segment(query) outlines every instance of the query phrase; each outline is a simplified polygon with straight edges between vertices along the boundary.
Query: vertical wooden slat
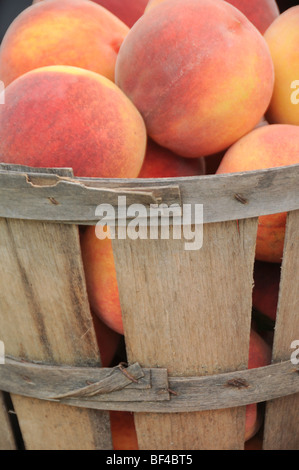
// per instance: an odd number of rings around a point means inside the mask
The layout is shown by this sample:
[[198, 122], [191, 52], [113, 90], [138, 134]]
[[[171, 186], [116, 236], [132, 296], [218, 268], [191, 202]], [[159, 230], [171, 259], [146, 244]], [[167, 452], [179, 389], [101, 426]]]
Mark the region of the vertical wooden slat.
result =
[[[293, 211], [288, 214], [286, 230], [284, 251], [281, 272], [280, 288], [275, 329], [273, 348], [272, 362], [278, 362], [284, 360], [290, 360], [292, 352], [295, 350], [291, 348], [292, 341], [299, 341], [299, 291], [298, 284], [299, 262], [299, 211]], [[299, 450], [299, 393], [291, 396], [277, 399], [267, 403], [266, 410], [264, 440], [264, 450]]]
[[[13, 431], [9, 417], [7, 407], [5, 402], [4, 393], [0, 392], [0, 450], [15, 450], [17, 449]], [[4, 367], [2, 364], [0, 367]]]
[[[16, 220], [0, 219], [0, 337], [5, 342], [6, 354], [19, 358], [53, 364], [100, 366], [100, 358], [87, 297], [80, 249], [78, 228], [74, 226]], [[111, 449], [109, 413], [89, 410], [81, 410], [71, 407], [35, 400], [13, 395], [12, 400], [18, 418], [26, 449], [33, 450], [56, 450]]]
[[[166, 367], [171, 375], [191, 376], [209, 374], [246, 368], [248, 359], [254, 255], [257, 225], [256, 218], [245, 221], [209, 224], [204, 226], [203, 247], [197, 251], [184, 251], [184, 240], [114, 240], [113, 244], [124, 324], [126, 346], [129, 362], [139, 361], [143, 367]], [[190, 413], [164, 414], [135, 413], [135, 421], [140, 449], [160, 450], [229, 449], [244, 449], [245, 407], [226, 410]]]

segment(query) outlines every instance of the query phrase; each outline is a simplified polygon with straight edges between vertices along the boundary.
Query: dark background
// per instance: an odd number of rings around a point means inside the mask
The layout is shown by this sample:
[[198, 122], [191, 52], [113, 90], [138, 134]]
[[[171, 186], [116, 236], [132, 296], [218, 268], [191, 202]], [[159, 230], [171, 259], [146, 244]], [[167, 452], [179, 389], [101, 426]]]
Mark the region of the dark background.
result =
[[[32, 0], [0, 0], [0, 41], [2, 41], [3, 36], [8, 27], [15, 17], [23, 10], [32, 4]], [[276, 0], [279, 8], [281, 12], [295, 5], [299, 4], [299, 0]]]

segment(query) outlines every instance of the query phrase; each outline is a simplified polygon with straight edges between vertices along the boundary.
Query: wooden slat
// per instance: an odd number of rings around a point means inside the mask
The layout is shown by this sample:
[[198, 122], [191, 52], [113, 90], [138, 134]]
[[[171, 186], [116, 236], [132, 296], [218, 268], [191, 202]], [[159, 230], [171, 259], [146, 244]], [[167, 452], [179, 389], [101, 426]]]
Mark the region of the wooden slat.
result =
[[[6, 354], [21, 358], [53, 364], [60, 364], [89, 366], [100, 366], [100, 358], [87, 297], [80, 250], [78, 228], [71, 225], [48, 224], [16, 220], [0, 219], [0, 323], [1, 339], [5, 342]], [[109, 415], [105, 412], [77, 409], [54, 403], [48, 403], [12, 394], [13, 405], [17, 414], [26, 449], [63, 449], [110, 449], [112, 444], [109, 429]]]
[[[273, 356], [272, 360], [274, 363], [284, 360], [289, 360], [293, 351], [291, 347], [292, 341], [299, 341], [299, 292], [298, 285], [299, 263], [299, 211], [295, 211], [288, 214], [283, 258], [282, 265], [279, 297], [278, 304], [273, 349]], [[299, 450], [299, 392], [289, 397], [285, 397], [274, 400], [267, 403], [265, 424], [264, 449], [269, 450]]]
[[20, 167], [21, 173], [12, 170], [13, 165], [0, 165], [0, 194], [0, 217], [17, 218], [44, 221], [57, 221], [65, 223], [94, 224], [100, 219], [96, 214], [96, 207], [103, 202], [115, 205], [118, 199], [118, 194], [126, 196], [128, 205], [135, 203], [150, 204], [158, 201], [169, 205], [174, 203], [189, 204], [199, 203], [205, 205], [204, 222], [209, 223], [247, 218], [299, 209], [299, 165], [240, 173], [191, 177], [151, 179], [110, 179], [88, 178], [67, 178], [64, 171], [61, 178], [48, 178], [46, 184], [43, 178], [27, 177], [33, 170], [27, 167]]
[[[244, 221], [204, 225], [203, 246], [199, 251], [184, 250], [184, 240], [114, 240], [113, 244], [123, 317], [127, 351], [129, 363], [137, 361], [144, 367], [167, 367], [170, 376], [184, 376], [205, 375], [247, 368], [248, 357], [253, 273], [257, 219]], [[243, 449], [244, 443], [245, 407], [222, 410], [190, 413], [164, 414], [135, 413], [135, 420], [140, 448], [148, 450]]]
[[73, 406], [96, 409], [138, 412], [143, 411], [147, 412], [168, 413], [186, 412], [230, 408], [247, 405], [299, 393], [299, 366], [295, 367], [290, 360], [255, 369], [249, 369], [197, 377], [168, 377], [167, 370], [160, 368], [141, 368], [138, 363], [133, 364], [122, 370], [117, 366], [113, 368], [106, 368], [50, 366], [6, 358], [5, 367], [0, 368], [0, 389], [14, 394], [46, 400], [56, 401]]
[[4, 394], [0, 392], [0, 450], [16, 450], [17, 448], [12, 427], [9, 417], [4, 397]]

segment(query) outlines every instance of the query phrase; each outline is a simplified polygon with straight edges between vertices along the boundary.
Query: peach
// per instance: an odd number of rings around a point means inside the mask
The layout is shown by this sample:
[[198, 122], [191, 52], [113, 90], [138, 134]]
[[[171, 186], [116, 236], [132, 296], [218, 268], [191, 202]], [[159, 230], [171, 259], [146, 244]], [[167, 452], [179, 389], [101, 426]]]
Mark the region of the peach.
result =
[[114, 81], [115, 63], [119, 48], [129, 29], [122, 21], [106, 9], [90, 1], [76, 0], [51, 0], [41, 2], [31, 6], [22, 11], [10, 25], [3, 39], [0, 50], [0, 78], [6, 86], [21, 75], [36, 68], [52, 65], [69, 65], [87, 69], [98, 73]]
[[116, 332], [123, 335], [124, 331], [121, 310], [117, 280], [112, 247], [112, 241], [108, 238], [101, 240], [96, 237], [95, 227], [89, 226], [81, 236], [81, 250], [85, 273], [86, 283], [89, 300], [91, 307], [97, 316], [110, 328]]
[[[242, 138], [228, 149], [223, 158], [216, 173], [218, 174], [240, 172], [286, 166], [299, 163], [299, 126], [283, 124], [270, 124], [255, 129]], [[256, 259], [262, 261], [280, 263], [282, 259], [285, 234], [286, 213], [278, 213], [278, 214], [259, 216], [259, 221], [256, 246]]]
[[180, 155], [193, 158], [210, 155], [224, 150], [252, 129], [260, 121], [268, 106], [272, 95], [274, 80], [273, 65], [267, 45], [263, 37], [247, 18], [238, 10], [227, 2], [216, 0], [172, 0], [160, 4], [143, 15], [129, 32], [121, 45], [116, 63], [115, 76], [116, 83], [127, 95], [139, 110], [144, 118], [148, 134], [154, 141]]
[[[124, 22], [127, 26], [131, 28], [134, 24], [144, 12], [146, 6], [149, 0], [91, 0], [104, 7]], [[45, 0], [34, 0], [33, 3], [34, 4]], [[59, 1], [65, 1], [61, 0]]]
[[148, 138], [146, 154], [143, 165], [139, 174], [138, 178], [150, 178], [173, 177], [204, 175], [206, 164], [204, 158], [193, 159], [183, 158], [175, 154], [169, 150], [158, 145], [152, 139]]
[[[95, 231], [95, 227], [90, 226], [81, 234], [81, 247], [85, 273], [87, 289], [91, 306], [95, 313], [111, 328], [119, 333], [124, 333], [117, 281], [111, 240], [108, 238], [101, 240], [96, 237]], [[179, 157], [166, 149], [162, 148], [149, 139], [148, 140], [144, 163], [139, 175], [140, 178], [147, 178], [189, 176], [201, 175], [204, 171], [204, 163], [203, 159], [187, 159]]]
[[138, 450], [138, 444], [136, 431], [134, 421], [134, 414], [129, 412], [123, 411], [110, 411], [110, 416], [111, 430], [113, 450]]
[[259, 334], [251, 327], [250, 335], [249, 352], [248, 365], [248, 369], [251, 369], [268, 366], [270, 363], [271, 365], [272, 351], [270, 347]]
[[148, 1], [149, 0], [92, 0], [102, 6], [106, 8], [124, 22], [130, 29], [143, 14]]
[[261, 416], [258, 409], [258, 405], [255, 403], [247, 405], [246, 406], [245, 430], [245, 436], [244, 441], [246, 442], [255, 436], [259, 430], [261, 426]]
[[280, 13], [278, 6], [275, 0], [226, 0], [226, 1], [240, 10], [255, 26], [263, 35], [266, 30], [279, 15]]
[[[228, 149], [213, 155], [206, 156], [205, 159], [206, 174], [215, 174], [218, 168], [225, 153]], [[265, 119], [264, 115], [259, 122], [254, 128], [264, 126], [269, 124]]]
[[273, 95], [268, 109], [266, 115], [269, 122], [274, 123], [299, 125], [299, 66], [298, 55], [299, 33], [299, 5], [288, 9], [277, 18], [265, 32], [264, 37], [268, 45], [271, 54], [275, 72], [275, 79]]
[[[278, 6], [275, 0], [226, 0], [226, 1], [240, 10], [256, 27], [259, 31], [263, 34], [270, 25], [278, 16], [280, 14]], [[149, 11], [153, 7], [165, 1], [166, 0], [150, 0], [146, 7], [145, 12]]]
[[5, 94], [6, 104], [0, 107], [0, 151], [3, 162], [22, 164], [35, 167], [72, 167], [76, 176], [97, 177], [137, 177], [143, 163], [147, 138], [145, 126], [141, 116], [132, 103], [113, 82], [97, 73], [71, 66], [50, 66], [33, 70], [21, 76], [8, 86]]

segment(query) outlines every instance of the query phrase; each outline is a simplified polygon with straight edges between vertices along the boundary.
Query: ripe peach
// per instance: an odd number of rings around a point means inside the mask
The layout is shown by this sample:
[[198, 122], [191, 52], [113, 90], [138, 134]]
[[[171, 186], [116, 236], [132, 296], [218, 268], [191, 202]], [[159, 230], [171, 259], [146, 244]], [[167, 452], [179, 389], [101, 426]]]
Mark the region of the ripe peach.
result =
[[106, 8], [123, 21], [130, 29], [143, 14], [148, 1], [149, 0], [92, 0]]
[[[275, 167], [286, 166], [299, 163], [299, 126], [282, 124], [272, 124], [255, 129], [242, 138], [228, 149], [223, 158], [216, 174], [240, 172], [271, 168]], [[256, 259], [269, 262], [280, 263], [282, 258], [285, 233], [286, 213], [281, 213], [277, 214], [260, 216], [257, 236], [256, 251]]]
[[[280, 14], [279, 9], [275, 0], [225, 0], [240, 10], [256, 27], [259, 31], [263, 34], [270, 25], [278, 16]], [[153, 7], [165, 1], [166, 0], [150, 0], [146, 7], [145, 12], [149, 11]]]
[[205, 158], [191, 159], [180, 157], [169, 150], [158, 145], [152, 139], [148, 138], [146, 154], [142, 168], [138, 176], [140, 178], [150, 178], [173, 177], [204, 175], [206, 165]]
[[224, 1], [214, 0], [171, 0], [156, 6], [142, 16], [130, 31], [122, 43], [116, 62], [115, 79], [117, 84], [128, 96], [139, 110], [144, 118], [149, 136], [159, 144], [184, 157], [200, 157], [217, 153], [227, 148], [254, 127], [265, 113], [272, 95], [274, 79], [272, 60], [266, 43], [263, 37], [247, 18], [236, 8]]
[[114, 81], [115, 63], [119, 48], [129, 29], [122, 21], [106, 9], [90, 1], [74, 0], [49, 0], [31, 6], [22, 11], [11, 24], [3, 39], [0, 50], [0, 78], [6, 86], [19, 76], [35, 68], [52, 65], [69, 65], [84, 68], [98, 73]]
[[267, 118], [270, 123], [277, 123], [299, 125], [299, 66], [298, 55], [299, 33], [299, 4], [283, 12], [271, 25], [266, 31], [264, 36], [270, 50], [274, 66], [275, 74], [275, 79], [273, 95], [268, 109], [266, 114]]
[[248, 369], [252, 369], [260, 367], [264, 367], [271, 364], [272, 351], [270, 347], [259, 334], [252, 327], [250, 333], [249, 354], [248, 365]]
[[124, 411], [110, 411], [110, 415], [111, 431], [112, 438], [113, 450], [138, 450], [138, 444], [136, 431], [134, 421], [134, 417], [133, 413], [128, 412]]
[[[145, 8], [147, 4], [148, 0], [91, 0], [94, 2], [104, 7], [124, 22], [127, 26], [131, 28], [134, 24], [144, 12]], [[34, 4], [45, 0], [34, 0], [33, 3]], [[65, 1], [61, 0], [59, 1]]]
[[101, 240], [96, 237], [95, 227], [89, 226], [81, 236], [81, 250], [85, 273], [86, 283], [89, 300], [91, 307], [95, 313], [107, 326], [120, 334], [124, 333], [118, 287], [111, 240], [108, 238]]
[[[86, 279], [87, 289], [91, 306], [94, 311], [109, 327], [122, 334], [124, 333], [116, 274], [111, 240], [107, 238], [103, 240], [97, 238], [95, 232], [95, 227], [90, 226], [81, 234], [81, 247]], [[203, 159], [186, 159], [179, 157], [168, 150], [162, 148], [149, 139], [148, 140], [146, 154], [143, 166], [139, 175], [140, 178], [147, 178], [189, 176], [193, 176], [203, 174], [204, 168], [204, 163]]]
[[0, 107], [0, 153], [4, 162], [22, 164], [35, 167], [72, 167], [76, 176], [103, 177], [137, 177], [143, 163], [147, 138], [145, 126], [141, 116], [132, 103], [113, 82], [97, 73], [71, 66], [50, 66], [33, 70], [18, 78], [7, 87], [5, 96], [6, 104]]
[[[219, 166], [224, 155], [228, 149], [213, 155], [206, 156], [205, 159], [206, 174], [215, 174]], [[255, 127], [259, 127], [270, 124], [265, 120], [265, 119], [264, 115], [259, 122]]]

